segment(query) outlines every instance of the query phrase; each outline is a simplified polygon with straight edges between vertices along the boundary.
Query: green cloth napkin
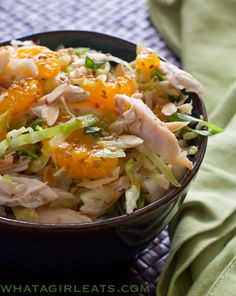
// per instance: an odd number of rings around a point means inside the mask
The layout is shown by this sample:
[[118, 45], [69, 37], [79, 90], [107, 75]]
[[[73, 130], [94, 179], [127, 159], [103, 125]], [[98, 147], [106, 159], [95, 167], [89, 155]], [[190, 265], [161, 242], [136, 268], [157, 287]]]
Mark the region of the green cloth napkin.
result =
[[172, 241], [169, 259], [161, 275], [157, 289], [157, 296], [226, 296], [236, 295], [236, 114], [236, 0], [149, 0], [149, 8], [151, 19], [170, 46], [180, 57], [184, 68], [199, 80], [205, 88], [205, 95], [204, 99], [210, 120], [225, 129], [224, 133], [210, 137], [206, 155], [197, 177], [191, 188], [180, 212], [169, 228]]

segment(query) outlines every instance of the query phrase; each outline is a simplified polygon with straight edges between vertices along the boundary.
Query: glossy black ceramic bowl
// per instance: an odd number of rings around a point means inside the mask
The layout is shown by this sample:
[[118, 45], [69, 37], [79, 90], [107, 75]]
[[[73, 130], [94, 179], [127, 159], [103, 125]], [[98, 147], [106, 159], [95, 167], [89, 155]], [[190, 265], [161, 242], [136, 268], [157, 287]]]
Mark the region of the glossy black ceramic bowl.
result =
[[[129, 261], [137, 252], [145, 247], [166, 227], [181, 206], [188, 190], [190, 184], [196, 175], [204, 156], [207, 142], [206, 137], [198, 137], [194, 144], [200, 148], [192, 160], [194, 164], [193, 170], [187, 171], [180, 182], [181, 186], [177, 188], [172, 188], [166, 195], [149, 205], [137, 210], [132, 214], [122, 216], [99, 222], [79, 224], [68, 224], [62, 225], [29, 223], [13, 220], [6, 218], [0, 218], [0, 260], [1, 264], [5, 264], [30, 268], [55, 268], [55, 269], [68, 267], [83, 270], [95, 269], [104, 266], [113, 266], [118, 263]], [[77, 31], [59, 31], [55, 32], [46, 32], [19, 38], [21, 40], [33, 40], [54, 50], [58, 45], [63, 44], [67, 47], [88, 47], [110, 53], [130, 62], [135, 58], [136, 48], [135, 44], [110, 36], [93, 32]], [[196, 94], [190, 93], [190, 97], [193, 102], [195, 116], [202, 114], [206, 120], [206, 113], [204, 105], [202, 101]], [[0, 45], [10, 44], [5, 42]]]

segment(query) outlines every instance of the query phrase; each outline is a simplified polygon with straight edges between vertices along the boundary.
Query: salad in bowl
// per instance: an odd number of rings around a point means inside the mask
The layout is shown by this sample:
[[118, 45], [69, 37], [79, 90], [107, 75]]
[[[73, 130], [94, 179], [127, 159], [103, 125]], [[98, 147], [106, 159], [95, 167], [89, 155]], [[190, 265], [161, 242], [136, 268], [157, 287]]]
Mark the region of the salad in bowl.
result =
[[0, 215], [23, 221], [58, 224], [94, 222], [130, 213], [164, 196], [171, 188], [180, 186], [180, 180], [187, 170], [192, 170], [195, 165], [191, 158], [198, 150], [192, 139], [201, 136], [206, 136], [223, 131], [213, 124], [193, 116], [193, 105], [188, 93], [195, 93], [201, 97], [203, 92], [200, 83], [187, 73], [161, 59], [152, 49], [138, 46], [135, 61], [128, 62], [110, 54], [83, 47], [64, 48], [62, 44], [54, 51], [46, 47], [35, 44], [31, 41], [12, 41], [10, 45], [0, 47]]

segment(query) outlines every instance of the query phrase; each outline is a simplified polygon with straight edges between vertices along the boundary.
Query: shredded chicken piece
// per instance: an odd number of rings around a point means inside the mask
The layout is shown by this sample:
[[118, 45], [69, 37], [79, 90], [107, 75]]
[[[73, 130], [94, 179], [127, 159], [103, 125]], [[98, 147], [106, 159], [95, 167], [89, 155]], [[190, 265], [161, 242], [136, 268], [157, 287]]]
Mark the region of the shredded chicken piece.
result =
[[11, 207], [20, 206], [31, 208], [35, 208], [46, 204], [58, 198], [58, 195], [46, 184], [35, 178], [31, 178], [27, 176], [11, 176], [5, 175], [0, 177], [0, 205], [3, 205]]
[[75, 223], [75, 224], [88, 222], [92, 222], [92, 219], [81, 213], [67, 208], [56, 208], [54, 209], [42, 209], [38, 210], [39, 218], [39, 222], [43, 223], [58, 224], [71, 224]]
[[200, 83], [188, 73], [178, 68], [172, 64], [166, 63], [168, 62], [161, 61], [159, 66], [162, 73], [163, 72], [166, 76], [168, 81], [174, 86], [178, 89], [185, 89], [188, 91], [196, 93], [200, 96], [204, 95], [203, 94], [203, 89]]
[[13, 82], [14, 81], [19, 81], [22, 79], [31, 78], [35, 78], [38, 74], [38, 69], [33, 59], [26, 59], [10, 58], [10, 59], [3, 72], [2, 73], [1, 81], [1, 85], [5, 87], [9, 87]]
[[0, 169], [0, 173], [3, 174], [8, 174], [19, 173], [24, 171], [28, 169], [29, 165], [31, 159], [29, 158], [24, 158], [26, 159], [21, 159], [15, 163], [4, 166], [6, 167], [1, 167]]
[[17, 162], [20, 158], [18, 153], [14, 152], [12, 153], [8, 153], [10, 154], [5, 155], [3, 159], [0, 159], [0, 169], [4, 169], [10, 165], [11, 165]]
[[2, 159], [0, 159], [0, 173], [3, 174], [8, 174], [21, 172], [27, 169], [29, 165], [30, 159], [31, 158], [28, 158], [20, 159], [20, 157], [18, 153], [13, 152], [8, 154]]
[[142, 100], [132, 98], [125, 95], [115, 95], [115, 101], [117, 106], [120, 112], [120, 117], [116, 122], [112, 124], [110, 128], [114, 130], [123, 131], [139, 136], [150, 149], [162, 157], [167, 162], [173, 164], [179, 164], [192, 170], [192, 162], [188, 160], [186, 156], [181, 155], [181, 149], [178, 144], [178, 142], [174, 134], [166, 127], [165, 123], [158, 119], [154, 113], [144, 104]]

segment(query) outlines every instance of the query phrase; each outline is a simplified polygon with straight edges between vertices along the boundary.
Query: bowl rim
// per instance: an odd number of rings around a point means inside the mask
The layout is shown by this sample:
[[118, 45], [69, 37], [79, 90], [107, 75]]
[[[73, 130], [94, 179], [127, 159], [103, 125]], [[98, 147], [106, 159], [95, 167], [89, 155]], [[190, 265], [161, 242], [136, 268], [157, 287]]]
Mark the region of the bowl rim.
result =
[[[11, 227], [12, 226], [19, 228], [29, 229], [51, 230], [73, 230], [92, 229], [114, 227], [127, 224], [134, 218], [136, 218], [146, 214], [178, 197], [179, 193], [183, 192], [184, 190], [194, 178], [203, 160], [207, 145], [208, 137], [199, 136], [200, 138], [199, 149], [197, 153], [193, 169], [186, 172], [179, 182], [181, 187], [174, 187], [170, 190], [162, 197], [142, 208], [136, 210], [132, 213], [119, 216], [99, 221], [80, 223], [55, 224], [49, 223], [27, 222], [4, 217], [0, 217], [0, 226], [3, 225]], [[96, 36], [114, 42], [125, 44], [132, 50], [136, 48], [136, 44], [124, 39], [114, 36], [94, 31], [78, 30], [55, 30], [51, 31], [48, 31], [25, 35], [5, 41], [0, 42], [0, 46], [8, 45], [13, 40], [30, 40], [38, 38], [43, 35], [63, 35], [72, 33], [87, 36]], [[197, 95], [196, 96], [197, 103], [204, 119], [207, 120], [207, 112], [202, 98]]]

